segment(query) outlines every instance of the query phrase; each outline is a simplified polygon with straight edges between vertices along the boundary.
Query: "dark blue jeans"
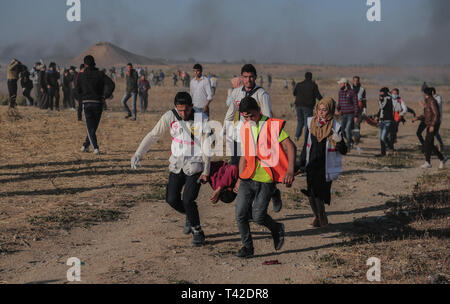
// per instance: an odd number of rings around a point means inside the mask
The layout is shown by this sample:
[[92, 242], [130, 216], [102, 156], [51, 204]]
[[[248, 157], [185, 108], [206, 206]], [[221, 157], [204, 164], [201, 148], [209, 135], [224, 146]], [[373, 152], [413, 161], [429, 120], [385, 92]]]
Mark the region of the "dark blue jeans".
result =
[[[133, 93], [126, 93], [125, 94], [121, 102], [123, 106], [127, 112], [130, 117], [132, 115], [135, 119], [137, 116], [137, 111], [136, 107], [137, 97], [137, 93]], [[128, 100], [132, 97], [132, 113], [130, 110], [127, 104]]]
[[305, 139], [308, 135], [308, 131], [307, 122], [308, 117], [314, 116], [313, 115], [313, 109], [311, 108], [301, 106], [297, 106], [296, 108], [297, 118], [297, 127], [295, 137], [298, 138], [301, 136], [303, 128], [305, 128]]
[[388, 136], [391, 131], [391, 127], [392, 121], [380, 121], [379, 124], [379, 133], [381, 148], [381, 154], [384, 155], [386, 154], [386, 149], [387, 147], [391, 149], [392, 149], [392, 145], [389, 140]]
[[352, 141], [352, 124], [354, 120], [354, 115], [352, 114], [343, 114], [342, 116], [341, 114], [341, 119], [340, 121], [341, 127], [344, 132], [344, 135], [347, 143], [347, 147], [350, 148]]
[[235, 214], [243, 246], [247, 248], [253, 248], [253, 244], [249, 222], [250, 213], [255, 223], [265, 226], [272, 232], [277, 231], [279, 224], [270, 217], [267, 213], [267, 209], [272, 196], [276, 188], [274, 183], [263, 183], [250, 180], [241, 180], [236, 200]]

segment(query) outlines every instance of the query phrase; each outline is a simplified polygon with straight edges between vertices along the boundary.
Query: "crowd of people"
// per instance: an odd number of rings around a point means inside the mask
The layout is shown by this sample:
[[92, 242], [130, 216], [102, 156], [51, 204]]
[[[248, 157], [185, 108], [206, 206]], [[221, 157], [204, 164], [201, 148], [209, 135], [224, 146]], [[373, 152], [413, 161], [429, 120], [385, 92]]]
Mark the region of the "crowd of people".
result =
[[[354, 76], [351, 84], [345, 77], [337, 82], [338, 101], [329, 96], [322, 96], [312, 74], [307, 71], [304, 81], [292, 84], [297, 116], [297, 126], [293, 142], [285, 129], [286, 121], [273, 116], [270, 94], [263, 87], [263, 80], [258, 87], [256, 68], [251, 64], [242, 65], [240, 76], [232, 79], [226, 102], [228, 109], [224, 117], [224, 126], [221, 134], [214, 133], [210, 125], [210, 110], [217, 85], [217, 77], [213, 75], [203, 75], [203, 66], [197, 63], [193, 67], [193, 76], [189, 83], [189, 92], [181, 91], [175, 95], [173, 108], [165, 113], [142, 141], [131, 159], [131, 167], [137, 170], [143, 157], [149, 150], [165, 133], [169, 132], [172, 139], [166, 200], [171, 207], [185, 216], [184, 234], [192, 234], [192, 245], [202, 246], [206, 241], [196, 201], [202, 184], [209, 183], [214, 191], [210, 199], [211, 203], [236, 201], [235, 214], [242, 245], [236, 256], [242, 258], [252, 257], [254, 253], [253, 241], [249, 223], [252, 221], [267, 228], [271, 232], [275, 250], [280, 250], [284, 244], [285, 228], [283, 224], [274, 220], [267, 212], [270, 201], [275, 213], [282, 209], [281, 193], [277, 184], [283, 184], [290, 188], [297, 174], [306, 173], [306, 188], [301, 191], [308, 197], [314, 217], [312, 227], [325, 227], [328, 223], [325, 206], [331, 204], [331, 187], [342, 171], [342, 157], [354, 149], [360, 154], [360, 126], [364, 121], [379, 128], [380, 150], [379, 158], [393, 152], [399, 128], [407, 113], [412, 113], [415, 121], [420, 120], [417, 135], [423, 148], [426, 162], [421, 168], [431, 168], [430, 158], [433, 153], [437, 155], [442, 169], [447, 159], [443, 154], [444, 145], [438, 131], [442, 122], [442, 99], [433, 87], [424, 87], [423, 115], [418, 116], [406, 104], [398, 89], [381, 88], [379, 92], [378, 113], [374, 115], [367, 114], [367, 96], [358, 76]], [[88, 135], [80, 151], [87, 152], [92, 145], [95, 155], [100, 153], [96, 134], [106, 100], [112, 96], [115, 86], [113, 79], [97, 68], [93, 56], [86, 56], [78, 73], [73, 66], [64, 72], [63, 80], [64, 104], [73, 108], [77, 99], [85, 114]], [[59, 68], [52, 62], [48, 69], [41, 63], [37, 63], [30, 74], [16, 59], [8, 69], [8, 87], [10, 94], [10, 105], [14, 106], [17, 93], [17, 78], [21, 79], [24, 95], [32, 106], [35, 102], [29, 95], [35, 80], [35, 73], [39, 75], [37, 83], [40, 104], [45, 96], [48, 107], [59, 109]], [[146, 71], [136, 70], [130, 62], [124, 73], [126, 88], [122, 103], [127, 119], [137, 120], [136, 104], [138, 94], [141, 99], [141, 111], [145, 112], [148, 106], [148, 92], [154, 82], [147, 80]], [[230, 161], [211, 162], [211, 148], [221, 136], [225, 137], [227, 155], [231, 156]], [[184, 88], [187, 73], [178, 71], [174, 75], [174, 87], [181, 78]], [[302, 135], [304, 129], [304, 141], [300, 152], [294, 144]], [[434, 146], [434, 136], [438, 139], [440, 147]], [[132, 97], [132, 110], [126, 103]], [[421, 133], [426, 130], [425, 141]]]

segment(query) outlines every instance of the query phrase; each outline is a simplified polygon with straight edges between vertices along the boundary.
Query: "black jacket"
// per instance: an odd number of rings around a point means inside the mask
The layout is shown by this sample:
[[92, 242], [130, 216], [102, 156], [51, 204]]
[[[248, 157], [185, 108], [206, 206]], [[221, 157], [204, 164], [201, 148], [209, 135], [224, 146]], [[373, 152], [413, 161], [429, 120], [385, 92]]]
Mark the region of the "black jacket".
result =
[[322, 97], [319, 91], [317, 84], [311, 80], [305, 80], [297, 84], [294, 90], [293, 94], [296, 98], [295, 103], [296, 107], [301, 106], [310, 108], [314, 108], [316, 103], [316, 99], [321, 101]]
[[52, 71], [47, 71], [46, 74], [46, 81], [47, 85], [49, 85], [54, 88], [59, 88], [59, 82], [58, 82], [60, 78], [60, 73], [56, 71], [50, 72]]
[[23, 89], [31, 89], [33, 88], [33, 84], [30, 78], [30, 74], [28, 70], [26, 70], [20, 73], [21, 82], [21, 85]]
[[130, 72], [130, 76], [127, 75], [126, 78], [126, 92], [129, 93], [138, 93], [138, 78], [139, 78], [138, 74], [136, 70], [132, 69]]
[[103, 72], [102, 72], [96, 68], [89, 67], [84, 70], [84, 73], [79, 73], [78, 77], [74, 91], [75, 98], [80, 101], [89, 100], [94, 100], [101, 101], [109, 98], [113, 94], [115, 87], [115, 83]]

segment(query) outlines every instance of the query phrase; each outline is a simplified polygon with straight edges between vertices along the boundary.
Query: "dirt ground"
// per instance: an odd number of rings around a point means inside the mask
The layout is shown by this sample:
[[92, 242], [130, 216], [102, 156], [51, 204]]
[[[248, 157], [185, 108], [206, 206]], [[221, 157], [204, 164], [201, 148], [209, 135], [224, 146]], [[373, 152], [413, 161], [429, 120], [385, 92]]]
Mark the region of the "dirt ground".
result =
[[[65, 265], [70, 256], [81, 259], [81, 283], [264, 283], [291, 284], [327, 282], [328, 270], [317, 265], [317, 256], [323, 256], [350, 239], [344, 232], [353, 229], [355, 220], [384, 215], [386, 202], [400, 195], [410, 195], [418, 177], [430, 172], [438, 173], [438, 159], [432, 158], [433, 168], [427, 171], [419, 168], [425, 157], [417, 151], [416, 123], [408, 122], [400, 127], [396, 156], [384, 162], [374, 157], [379, 151], [378, 129], [366, 125], [362, 127], [362, 151], [359, 156], [354, 149], [343, 160], [343, 175], [333, 184], [332, 204], [327, 208], [330, 224], [327, 228], [311, 228], [312, 214], [306, 198], [299, 191], [305, 187], [306, 178], [298, 175], [291, 189], [280, 186], [283, 196], [283, 210], [275, 214], [269, 205], [269, 214], [286, 226], [286, 240], [283, 248], [276, 253], [270, 233], [265, 228], [252, 224], [255, 250], [255, 257], [243, 260], [233, 256], [241, 244], [234, 216], [234, 203], [213, 205], [209, 201], [212, 191], [209, 185], [203, 185], [197, 200], [203, 229], [208, 243], [202, 248], [190, 247], [191, 236], [182, 234], [184, 218], [164, 202], [171, 139], [166, 135], [151, 149], [142, 162], [142, 167], [135, 171], [130, 169], [130, 159], [142, 139], [152, 128], [163, 113], [171, 108], [174, 95], [181, 88], [174, 88], [167, 78], [165, 86], [151, 88], [148, 114], [139, 114], [136, 122], [125, 120], [119, 104], [123, 91], [123, 81], [118, 79], [114, 100], [109, 102], [109, 110], [104, 112], [98, 133], [102, 156], [78, 152], [87, 133], [83, 122], [76, 121], [76, 111], [50, 112], [27, 107], [18, 107], [20, 117], [7, 115], [7, 106], [0, 109], [0, 283], [67, 283], [66, 272], [71, 266]], [[293, 100], [291, 89], [283, 89], [283, 72], [290, 75], [301, 68], [284, 71], [280, 70], [270, 90], [275, 116], [288, 120], [287, 131], [293, 138], [297, 119], [290, 105]], [[375, 114], [377, 107], [375, 96], [382, 86], [399, 86], [409, 105], [419, 113], [420, 86], [410, 84], [380, 83], [376, 71], [370, 71], [372, 76], [367, 81], [369, 112]], [[218, 90], [211, 108], [212, 119], [223, 121], [228, 80], [220, 79]], [[332, 73], [320, 76], [319, 87], [324, 95], [336, 97], [338, 87]], [[450, 131], [448, 103], [444, 103], [444, 122], [440, 133], [447, 144]], [[437, 86], [445, 101], [450, 99], [450, 86]], [[363, 273], [352, 278], [350, 283], [369, 283]], [[358, 72], [358, 68], [348, 68], [342, 76], [350, 76]], [[447, 237], [443, 241], [444, 254], [448, 254], [449, 242]], [[449, 229], [449, 216], [443, 218], [442, 227]], [[267, 260], [279, 260], [277, 265], [262, 265]], [[231, 67], [222, 67], [221, 74], [226, 75]], [[372, 250], [367, 258], [378, 254]], [[296, 143], [300, 150], [302, 139]], [[239, 74], [238, 67], [232, 74]]]

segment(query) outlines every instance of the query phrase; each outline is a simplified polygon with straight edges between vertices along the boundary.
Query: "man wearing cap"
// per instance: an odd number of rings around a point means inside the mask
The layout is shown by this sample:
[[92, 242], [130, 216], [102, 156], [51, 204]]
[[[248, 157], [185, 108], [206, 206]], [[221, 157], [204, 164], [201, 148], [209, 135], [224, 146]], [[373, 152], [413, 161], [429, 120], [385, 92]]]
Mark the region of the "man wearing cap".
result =
[[213, 95], [211, 84], [209, 78], [202, 75], [202, 66], [198, 63], [194, 65], [193, 70], [195, 76], [190, 82], [190, 92], [192, 99], [195, 112], [196, 111], [205, 113], [209, 117], [210, 115], [209, 106], [212, 101]]
[[192, 245], [197, 246], [202, 246], [205, 242], [205, 236], [200, 224], [200, 219], [196, 201], [199, 192], [201, 184], [208, 182], [210, 171], [210, 158], [205, 152], [203, 148], [211, 133], [206, 114], [194, 110], [191, 96], [186, 92], [178, 92], [174, 99], [175, 108], [165, 113], [158, 122], [151, 132], [148, 133], [142, 141], [131, 160], [131, 166], [134, 170], [140, 165], [140, 161], [154, 143], [169, 130], [172, 140], [168, 182], [166, 194], [166, 202], [177, 211], [186, 215], [186, 219], [183, 232], [186, 234], [192, 233]]
[[344, 134], [346, 138], [347, 142], [348, 151], [350, 151], [352, 138], [352, 131], [351, 133], [352, 122], [356, 124], [358, 123], [358, 100], [357, 96], [351, 88], [346, 78], [342, 78], [337, 82], [340, 86], [338, 104], [337, 110], [340, 113], [341, 119], [340, 123], [345, 132]]
[[83, 72], [78, 74], [78, 76], [74, 92], [75, 97], [82, 103], [87, 127], [87, 137], [81, 149], [82, 152], [89, 152], [89, 146], [92, 145], [94, 150], [94, 154], [100, 154], [99, 147], [97, 141], [96, 133], [101, 117], [105, 101], [108, 98], [112, 95], [115, 88], [114, 82], [103, 72], [98, 70], [93, 56], [89, 55], [84, 58], [85, 68]]

